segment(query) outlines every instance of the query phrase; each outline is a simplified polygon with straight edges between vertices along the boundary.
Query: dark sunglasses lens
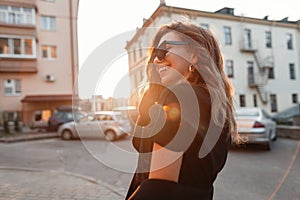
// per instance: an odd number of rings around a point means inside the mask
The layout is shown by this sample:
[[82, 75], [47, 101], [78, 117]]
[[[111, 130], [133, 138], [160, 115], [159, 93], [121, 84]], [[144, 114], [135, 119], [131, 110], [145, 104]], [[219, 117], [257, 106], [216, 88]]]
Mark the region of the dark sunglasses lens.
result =
[[155, 52], [155, 58], [156, 56], [159, 60], [163, 60], [165, 57], [167, 53], [167, 50], [161, 49], [156, 49]]

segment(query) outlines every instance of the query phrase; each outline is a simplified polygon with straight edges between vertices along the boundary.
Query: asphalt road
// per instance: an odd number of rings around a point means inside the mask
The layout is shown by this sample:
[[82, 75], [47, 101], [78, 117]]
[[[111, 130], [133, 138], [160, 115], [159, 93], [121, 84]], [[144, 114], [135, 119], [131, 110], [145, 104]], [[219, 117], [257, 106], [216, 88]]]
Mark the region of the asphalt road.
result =
[[[59, 139], [52, 139], [12, 143], [0, 143], [0, 167], [28, 168], [63, 171], [74, 173], [89, 177], [105, 183], [113, 187], [121, 193], [125, 194], [133, 174], [129, 172], [135, 169], [136, 163], [136, 155], [130, 143], [130, 138], [126, 138], [120, 141], [117, 141], [111, 144], [104, 140], [87, 140], [83, 141], [77, 140], [67, 141], [63, 141]], [[260, 200], [265, 199], [283, 200], [287, 199], [292, 200], [300, 199], [300, 157], [299, 153], [300, 141], [280, 138], [273, 145], [273, 149], [269, 151], [264, 150], [258, 146], [251, 146], [236, 148], [230, 150], [228, 159], [224, 169], [218, 177], [215, 183], [215, 200], [249, 200]]]

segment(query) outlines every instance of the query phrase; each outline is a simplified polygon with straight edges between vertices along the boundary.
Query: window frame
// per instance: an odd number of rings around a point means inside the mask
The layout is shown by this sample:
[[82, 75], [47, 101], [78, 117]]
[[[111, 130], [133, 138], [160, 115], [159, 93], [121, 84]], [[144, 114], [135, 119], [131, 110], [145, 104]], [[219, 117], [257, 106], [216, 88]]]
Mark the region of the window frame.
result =
[[[0, 23], [3, 23], [15, 25], [30, 25], [34, 26], [36, 25], [36, 21], [35, 16], [36, 16], [34, 8], [24, 7], [16, 6], [4, 5], [0, 5], [0, 19]], [[1, 18], [2, 16], [3, 18], [2, 20]], [[6, 8], [6, 9], [4, 8], [5, 6]], [[30, 11], [30, 12], [27, 11], [31, 10]], [[15, 9], [18, 8], [17, 10]]]
[[277, 102], [277, 98], [276, 94], [270, 94], [270, 100], [271, 112], [274, 113], [272, 112], [277, 112], [278, 110]]
[[[4, 82], [4, 96], [17, 96], [21, 95], [21, 80], [19, 79], [5, 79]], [[10, 91], [12, 92], [7, 92], [8, 89], [12, 90]], [[7, 83], [8, 81], [12, 81], [11, 83]]]
[[232, 45], [232, 34], [231, 27], [229, 26], [223, 26], [224, 40], [225, 45]]
[[[4, 35], [0, 35], [0, 58], [35, 58], [37, 57], [36, 52], [36, 38], [29, 36], [22, 36]], [[26, 41], [31, 41], [31, 54], [27, 54], [28, 49], [26, 49]], [[1, 39], [5, 40], [3, 41], [7, 40], [7, 45], [3, 45], [2, 47]], [[20, 41], [20, 45], [18, 46], [15, 45], [15, 41], [16, 41], [18, 40]], [[20, 53], [15, 53], [16, 51], [16, 47], [20, 49], [19, 50]], [[6, 50], [4, 49], [7, 48]]]
[[239, 101], [240, 107], [246, 107], [246, 95], [244, 94], [240, 94], [239, 97]]
[[234, 78], [234, 63], [232, 59], [228, 59], [225, 61], [225, 65], [226, 73], [228, 78]]
[[265, 31], [265, 44], [266, 48], [272, 48], [272, 35], [271, 31]]
[[293, 50], [294, 49], [293, 44], [293, 37], [292, 33], [286, 33], [286, 41], [287, 49], [289, 50]]
[[268, 71], [268, 79], [275, 79], [275, 72], [273, 67], [270, 67]]
[[292, 103], [298, 103], [298, 94], [297, 93], [293, 93], [292, 96]]
[[296, 80], [296, 72], [295, 63], [289, 63], [289, 74], [290, 80]]
[[56, 31], [56, 18], [55, 16], [45, 15], [41, 15], [40, 20], [40, 29], [44, 31]]
[[[41, 52], [42, 50], [41, 55], [42, 59], [47, 60], [56, 60], [58, 56], [57, 55], [57, 46], [55, 45], [41, 45]], [[52, 57], [53, 53], [52, 55], [53, 51], [52, 53], [52, 48], [54, 48], [55, 52], [54, 50], [55, 57]], [[44, 48], [46, 48], [46, 57], [44, 57]]]
[[253, 94], [253, 105], [254, 107], [258, 107], [257, 100], [257, 95], [255, 94]]

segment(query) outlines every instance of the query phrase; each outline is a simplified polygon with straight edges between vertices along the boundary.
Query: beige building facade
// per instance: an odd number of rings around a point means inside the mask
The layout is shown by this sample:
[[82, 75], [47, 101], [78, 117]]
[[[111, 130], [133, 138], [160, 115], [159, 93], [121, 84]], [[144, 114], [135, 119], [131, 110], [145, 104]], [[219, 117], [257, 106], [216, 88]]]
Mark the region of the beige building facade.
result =
[[1, 0], [0, 3], [0, 123], [3, 124], [5, 120], [12, 121], [18, 119], [27, 125], [31, 125], [33, 121], [41, 120], [46, 121], [56, 108], [61, 105], [71, 105], [73, 97], [77, 97], [76, 75], [78, 71], [77, 32], [77, 26], [78, 0]]
[[[145, 19], [142, 27], [138, 29], [133, 38], [127, 42], [126, 48], [128, 52], [129, 68], [132, 92], [139, 87], [145, 78], [146, 53], [155, 32], [160, 25], [176, 20], [180, 20], [188, 18], [191, 22], [209, 30], [215, 35], [219, 42], [224, 59], [224, 67], [225, 71], [235, 88], [235, 107], [260, 107], [265, 109], [268, 113], [273, 114], [292, 106], [300, 102], [300, 20], [296, 21], [290, 21], [286, 18], [279, 20], [269, 20], [267, 16], [262, 19], [251, 18], [242, 16], [235, 16], [233, 8], [225, 8], [212, 12], [208, 12], [168, 6], [161, 0], [161, 5], [156, 9], [149, 19]], [[138, 95], [134, 94], [131, 100], [136, 105], [138, 101]]]

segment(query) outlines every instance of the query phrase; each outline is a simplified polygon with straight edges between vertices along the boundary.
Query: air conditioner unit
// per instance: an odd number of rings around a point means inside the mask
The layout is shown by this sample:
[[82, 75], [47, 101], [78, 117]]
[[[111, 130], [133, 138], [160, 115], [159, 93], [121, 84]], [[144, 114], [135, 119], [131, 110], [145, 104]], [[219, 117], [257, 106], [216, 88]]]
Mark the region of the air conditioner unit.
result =
[[55, 76], [53, 75], [48, 74], [45, 76], [45, 80], [48, 82], [54, 82], [55, 80]]

